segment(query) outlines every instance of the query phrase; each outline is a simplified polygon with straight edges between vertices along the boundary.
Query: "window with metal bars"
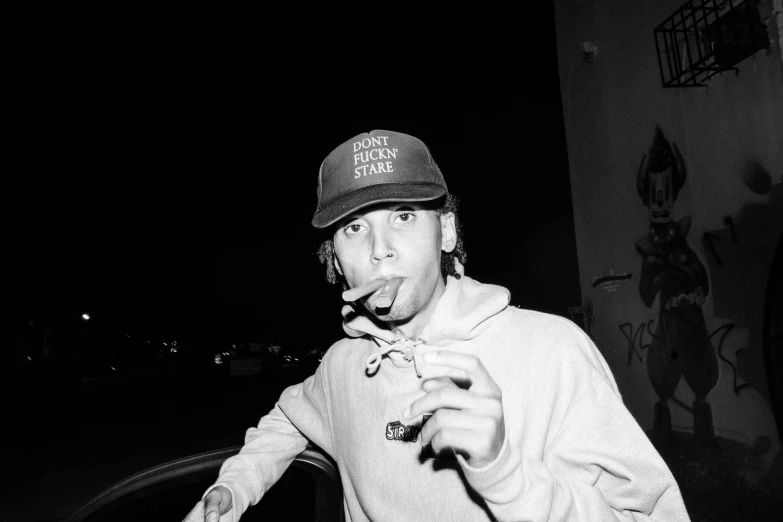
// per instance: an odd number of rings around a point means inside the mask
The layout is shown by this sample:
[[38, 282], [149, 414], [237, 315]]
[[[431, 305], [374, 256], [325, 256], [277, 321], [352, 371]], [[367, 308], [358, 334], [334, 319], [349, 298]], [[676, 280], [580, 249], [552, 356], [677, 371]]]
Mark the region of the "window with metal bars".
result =
[[731, 70], [737, 71], [738, 63], [762, 49], [769, 49], [769, 40], [766, 27], [761, 20], [758, 8], [758, 0], [689, 0], [654, 29], [654, 34], [661, 78], [664, 87], [703, 87], [710, 78], [724, 71]]

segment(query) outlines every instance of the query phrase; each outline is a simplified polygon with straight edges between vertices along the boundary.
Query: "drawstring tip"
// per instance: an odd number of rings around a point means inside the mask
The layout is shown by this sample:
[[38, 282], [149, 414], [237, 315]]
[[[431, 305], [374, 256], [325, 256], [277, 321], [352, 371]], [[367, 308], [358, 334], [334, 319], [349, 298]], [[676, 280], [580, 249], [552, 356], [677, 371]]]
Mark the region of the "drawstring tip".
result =
[[413, 354], [413, 358], [415, 371], [418, 378], [422, 378], [422, 371], [423, 361], [418, 351], [414, 349]]
[[411, 341], [408, 339], [402, 338], [384, 347], [378, 346], [378, 350], [367, 358], [365, 363], [368, 374], [372, 374], [377, 371], [381, 363], [382, 358], [390, 352], [395, 351], [402, 353], [404, 360], [408, 361], [413, 360], [416, 374], [418, 378], [422, 378], [422, 369], [424, 366], [424, 362], [420, 354], [415, 348], [424, 341]]

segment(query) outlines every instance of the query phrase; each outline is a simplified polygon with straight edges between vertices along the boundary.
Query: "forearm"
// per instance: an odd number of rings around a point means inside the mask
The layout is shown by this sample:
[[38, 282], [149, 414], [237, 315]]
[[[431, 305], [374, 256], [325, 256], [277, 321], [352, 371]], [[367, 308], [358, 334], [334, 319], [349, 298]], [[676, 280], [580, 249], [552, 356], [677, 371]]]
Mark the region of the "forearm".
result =
[[482, 469], [472, 469], [462, 460], [467, 480], [482, 497], [499, 522], [524, 520], [537, 521], [561, 520], [640, 521], [655, 520], [666, 521], [687, 520], [679, 508], [679, 494], [675, 483], [671, 483], [672, 492], [665, 490], [648, 509], [642, 511], [637, 499], [630, 499], [629, 503], [637, 509], [625, 508], [621, 505], [612, 505], [599, 487], [550, 470], [543, 462], [522, 456], [519, 450], [508, 444], [502, 449], [496, 461]]
[[221, 469], [218, 479], [213, 487], [223, 485], [232, 492], [232, 512], [221, 517], [221, 522], [236, 521], [249, 506], [257, 503], [271, 486], [276, 483], [294, 459], [313, 441], [328, 451], [331, 446], [330, 430], [326, 416], [325, 399], [318, 371], [315, 376], [309, 378], [303, 383], [290, 387], [284, 391], [275, 407], [261, 419], [257, 426], [247, 430], [244, 445], [237, 455], [226, 460]]
[[519, 436], [511, 436], [508, 429], [500, 455], [491, 463], [482, 469], [472, 469], [461, 460], [466, 479], [486, 501], [498, 520], [655, 520], [666, 521], [689, 520], [675, 478], [608, 382], [599, 381], [594, 388], [572, 404], [566, 416], [541, 453], [526, 454], [524, 440]]

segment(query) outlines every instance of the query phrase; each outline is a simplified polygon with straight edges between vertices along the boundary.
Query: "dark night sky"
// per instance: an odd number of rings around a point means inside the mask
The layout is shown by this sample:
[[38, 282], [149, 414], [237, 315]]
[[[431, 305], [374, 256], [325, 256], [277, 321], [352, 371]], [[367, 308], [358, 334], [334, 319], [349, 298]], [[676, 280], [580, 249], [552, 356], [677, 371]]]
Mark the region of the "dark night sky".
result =
[[[163, 58], [146, 64], [132, 59], [132, 53], [110, 66], [95, 67], [98, 59], [52, 71], [53, 85], [36, 85], [37, 99], [24, 107], [29, 113], [18, 134], [24, 160], [6, 191], [6, 208], [10, 209], [6, 256], [12, 260], [6, 284], [15, 315], [73, 316], [87, 310], [109, 328], [202, 339], [240, 338], [246, 328], [263, 328], [277, 339], [292, 335], [305, 342], [332, 341], [339, 336], [339, 292], [323, 281], [322, 269], [313, 255], [315, 237], [309, 223], [315, 206], [317, 172], [322, 158], [343, 141], [374, 128], [395, 130], [418, 136], [428, 144], [453, 193], [461, 198], [469, 276], [511, 287], [515, 303], [526, 305], [525, 269], [518, 264], [526, 238], [539, 224], [570, 218], [570, 193], [552, 26], [550, 50], [528, 64], [539, 79], [501, 90], [473, 93], [473, 97], [441, 95], [417, 99], [402, 95], [392, 86], [348, 87], [347, 97], [332, 98], [305, 83], [293, 91], [276, 82], [276, 76], [208, 75], [202, 69], [169, 67]], [[568, 273], [556, 276], [576, 282], [575, 253], [571, 244], [562, 249]]]

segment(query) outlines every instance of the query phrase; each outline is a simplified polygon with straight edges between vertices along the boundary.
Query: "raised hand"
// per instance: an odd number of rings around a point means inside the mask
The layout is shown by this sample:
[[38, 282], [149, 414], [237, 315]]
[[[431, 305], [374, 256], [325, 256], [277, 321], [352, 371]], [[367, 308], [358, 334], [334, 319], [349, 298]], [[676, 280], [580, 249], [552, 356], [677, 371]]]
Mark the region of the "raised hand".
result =
[[424, 354], [423, 359], [430, 364], [450, 367], [464, 371], [470, 381], [470, 388], [462, 389], [449, 377], [430, 379], [423, 384], [423, 388], [427, 393], [415, 401], [402, 414], [407, 421], [417, 421], [420, 416], [431, 414], [421, 430], [421, 445], [431, 444], [434, 453], [450, 449], [462, 455], [471, 467], [480, 468], [490, 464], [498, 455], [504, 442], [505, 430], [501, 391], [481, 361], [473, 355], [444, 350]]

